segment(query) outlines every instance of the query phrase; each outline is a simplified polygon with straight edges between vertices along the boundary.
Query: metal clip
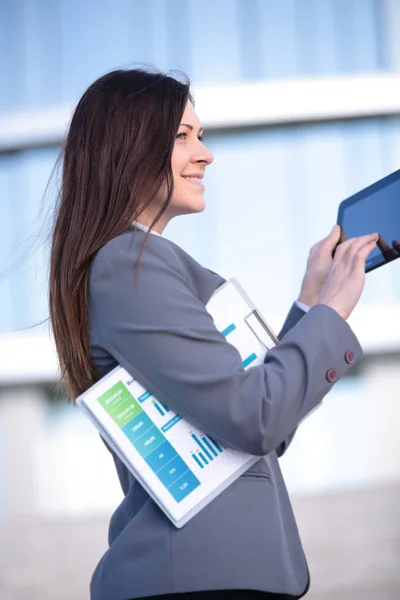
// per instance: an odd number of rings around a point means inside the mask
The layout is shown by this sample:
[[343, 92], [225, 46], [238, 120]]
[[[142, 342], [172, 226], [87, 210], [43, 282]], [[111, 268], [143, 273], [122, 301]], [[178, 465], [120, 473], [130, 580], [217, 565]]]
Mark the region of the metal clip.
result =
[[258, 310], [253, 310], [245, 319], [246, 322], [254, 334], [264, 346], [268, 349], [272, 346], [276, 345], [280, 342], [270, 327], [261, 314]]

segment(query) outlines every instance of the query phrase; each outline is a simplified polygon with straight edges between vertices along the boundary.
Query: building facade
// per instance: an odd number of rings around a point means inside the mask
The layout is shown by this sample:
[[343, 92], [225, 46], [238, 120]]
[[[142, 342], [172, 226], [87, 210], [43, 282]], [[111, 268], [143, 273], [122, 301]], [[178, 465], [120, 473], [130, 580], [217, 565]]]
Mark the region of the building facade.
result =
[[[205, 126], [205, 140], [216, 157], [205, 178], [207, 207], [205, 213], [175, 220], [165, 234], [207, 266], [227, 277], [234, 275], [242, 282], [277, 331], [299, 290], [310, 246], [332, 229], [340, 200], [400, 167], [400, 4], [395, 0], [206, 0], [200, 4], [194, 0], [68, 0], [0, 0], [0, 268], [0, 334], [0, 515], [28, 512], [85, 514], [108, 511], [121, 496], [112, 469], [94, 431], [73, 408], [54, 398], [56, 366], [48, 325], [46, 253], [46, 230], [56, 188], [45, 189], [72, 111], [87, 86], [110, 69], [152, 65], [164, 70], [179, 69], [190, 75], [198, 113]], [[400, 260], [368, 275], [364, 296], [351, 321], [367, 355], [359, 370], [336, 386], [321, 409], [305, 423], [283, 465], [293, 493], [305, 493], [398, 480], [400, 471], [391, 457], [399, 447], [392, 423], [399, 411], [393, 400], [399, 385], [400, 330]], [[359, 441], [354, 450], [354, 429]], [[20, 448], [21, 437], [30, 441]]]

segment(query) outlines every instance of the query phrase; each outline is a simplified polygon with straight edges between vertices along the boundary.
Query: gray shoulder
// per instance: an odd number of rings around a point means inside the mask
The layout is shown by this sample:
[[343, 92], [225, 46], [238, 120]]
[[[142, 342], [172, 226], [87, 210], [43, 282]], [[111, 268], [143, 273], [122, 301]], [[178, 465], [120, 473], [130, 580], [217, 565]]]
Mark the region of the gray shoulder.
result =
[[[138, 271], [138, 279], [143, 293], [150, 290], [162, 292], [163, 287], [169, 294], [176, 285], [183, 285], [205, 305], [208, 301], [215, 289], [225, 282], [224, 278], [203, 266], [181, 248], [167, 238], [160, 236], [150, 235], [147, 239], [141, 256]], [[129, 285], [134, 277], [145, 235], [142, 231], [129, 229], [112, 239], [100, 249], [95, 258], [90, 275], [90, 286], [91, 292], [101, 293], [106, 287], [106, 281], [113, 282], [114, 289]]]
[[[142, 249], [145, 237], [145, 233], [140, 230], [135, 231], [128, 229], [106, 243], [98, 252], [93, 263], [91, 274], [91, 278], [95, 277], [105, 270], [114, 269], [118, 271], [118, 267], [135, 267], [138, 263], [140, 253]], [[163, 269], [168, 268], [182, 273], [183, 267], [182, 263], [179, 259], [176, 246], [167, 239], [160, 236], [150, 235], [146, 241], [143, 251], [140, 257], [140, 267], [141, 271], [146, 271], [146, 266], [154, 268], [158, 266]]]

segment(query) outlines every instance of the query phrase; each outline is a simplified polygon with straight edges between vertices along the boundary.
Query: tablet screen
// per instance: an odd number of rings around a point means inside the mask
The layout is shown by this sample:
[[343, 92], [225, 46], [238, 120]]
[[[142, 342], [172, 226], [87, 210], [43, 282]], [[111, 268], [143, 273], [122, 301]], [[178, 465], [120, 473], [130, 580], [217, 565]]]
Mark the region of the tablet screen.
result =
[[342, 202], [339, 208], [338, 223], [342, 228], [343, 234], [343, 240], [354, 237], [376, 232], [380, 235], [377, 246], [369, 256], [366, 262], [366, 271], [369, 271], [400, 257], [400, 170], [399, 170]]

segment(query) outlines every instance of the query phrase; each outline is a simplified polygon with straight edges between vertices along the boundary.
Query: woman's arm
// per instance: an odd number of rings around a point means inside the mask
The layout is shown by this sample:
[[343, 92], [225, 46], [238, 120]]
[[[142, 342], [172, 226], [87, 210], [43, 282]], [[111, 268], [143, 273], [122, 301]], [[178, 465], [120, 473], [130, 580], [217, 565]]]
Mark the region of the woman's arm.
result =
[[[285, 334], [296, 325], [296, 324], [306, 313], [306, 311], [299, 307], [296, 301], [292, 306], [287, 316], [282, 328], [277, 337], [281, 341]], [[277, 456], [280, 457], [285, 453], [292, 441], [296, 432], [296, 428], [292, 433], [279, 444], [276, 449]]]
[[268, 352], [264, 364], [244, 370], [239, 353], [216, 328], [210, 314], [196, 296], [188, 276], [177, 264], [173, 253], [169, 253], [167, 244], [144, 251], [138, 279], [138, 287], [134, 287], [135, 259], [123, 244], [111, 243], [100, 250], [93, 265], [90, 290], [90, 313], [106, 350], [147, 389], [173, 410], [224, 445], [256, 455], [264, 455], [273, 450], [295, 430], [301, 420], [317, 406], [333, 385], [326, 372], [334, 369], [339, 379], [350, 366], [345, 359], [346, 352], [352, 351], [356, 361], [363, 352], [349, 325], [330, 307], [319, 305], [314, 307], [287, 333], [279, 345]]

